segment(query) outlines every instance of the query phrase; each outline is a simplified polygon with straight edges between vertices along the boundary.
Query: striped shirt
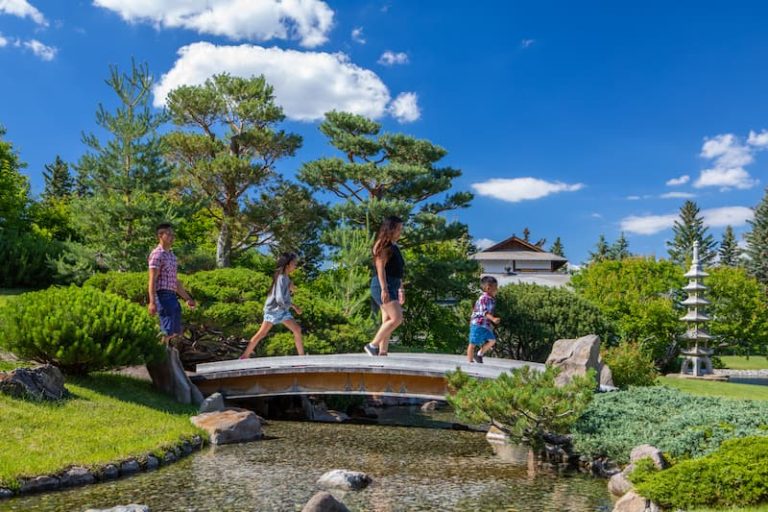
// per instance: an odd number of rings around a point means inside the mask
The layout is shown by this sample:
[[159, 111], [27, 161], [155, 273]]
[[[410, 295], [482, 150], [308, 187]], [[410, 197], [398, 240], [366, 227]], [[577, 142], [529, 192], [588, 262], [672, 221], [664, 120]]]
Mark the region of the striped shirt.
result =
[[158, 274], [156, 284], [156, 290], [164, 290], [177, 291], [177, 259], [171, 250], [166, 250], [159, 244], [150, 254], [148, 260], [148, 265], [150, 269], [158, 269]]

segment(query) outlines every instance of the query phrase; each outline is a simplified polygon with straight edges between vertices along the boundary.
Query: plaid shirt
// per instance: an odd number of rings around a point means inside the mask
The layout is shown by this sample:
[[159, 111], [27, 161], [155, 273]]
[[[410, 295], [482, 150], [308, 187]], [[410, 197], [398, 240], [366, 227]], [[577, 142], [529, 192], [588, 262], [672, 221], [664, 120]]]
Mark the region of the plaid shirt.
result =
[[150, 254], [148, 260], [148, 265], [150, 269], [158, 269], [158, 275], [156, 285], [156, 290], [164, 290], [177, 291], [177, 260], [173, 252], [164, 250], [162, 246], [158, 245]]
[[496, 300], [487, 293], [483, 293], [474, 305], [470, 324], [492, 329], [491, 321], [485, 316], [488, 313], [493, 314], [495, 307]]

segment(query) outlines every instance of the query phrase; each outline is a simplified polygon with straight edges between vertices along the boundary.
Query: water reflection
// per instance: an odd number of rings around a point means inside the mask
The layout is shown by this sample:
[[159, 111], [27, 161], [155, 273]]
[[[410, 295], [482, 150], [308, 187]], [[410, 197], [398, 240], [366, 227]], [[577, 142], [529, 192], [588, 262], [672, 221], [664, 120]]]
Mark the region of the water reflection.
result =
[[45, 495], [0, 502], [0, 511], [79, 511], [90, 507], [105, 508], [118, 504], [141, 503], [149, 505], [153, 511], [298, 511], [317, 490], [315, 482], [325, 471], [340, 468], [367, 472], [375, 480], [368, 488], [359, 492], [334, 492], [351, 510], [384, 512], [437, 510], [480, 511], [490, 510], [580, 512], [611, 509], [605, 482], [581, 475], [562, 475], [541, 470], [523, 447], [491, 447], [482, 433], [437, 429], [341, 424], [326, 424], [271, 421], [266, 429], [269, 439], [260, 442], [209, 449], [161, 470], [114, 482]]

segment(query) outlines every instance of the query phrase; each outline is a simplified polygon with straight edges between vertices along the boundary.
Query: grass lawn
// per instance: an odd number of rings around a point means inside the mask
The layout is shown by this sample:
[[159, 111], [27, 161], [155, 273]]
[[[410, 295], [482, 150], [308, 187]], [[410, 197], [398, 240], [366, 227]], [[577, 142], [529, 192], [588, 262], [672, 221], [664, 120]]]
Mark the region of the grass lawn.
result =
[[739, 508], [737, 507], [721, 509], [696, 509], [690, 512], [768, 512], [768, 503], [763, 505], [758, 505], [751, 507], [745, 507]]
[[720, 358], [728, 369], [739, 370], [749, 370], [768, 369], [768, 359], [764, 356], [757, 355], [751, 356], [748, 359], [744, 356], [719, 356]]
[[703, 381], [699, 380], [670, 377], [659, 377], [660, 383], [666, 386], [678, 389], [695, 395], [712, 396], [735, 399], [768, 400], [768, 386], [711, 381]]
[[[71, 465], [94, 466], [140, 456], [152, 452], [160, 453], [162, 448], [174, 445], [183, 437], [191, 437], [202, 432], [190, 423], [189, 418], [197, 408], [178, 404], [168, 397], [152, 390], [149, 383], [128, 377], [108, 374], [96, 374], [89, 377], [68, 379], [66, 385], [73, 397], [56, 403], [19, 400], [0, 394], [0, 486], [18, 487], [17, 477], [55, 473]], [[0, 362], [0, 370], [15, 367], [12, 363]]]

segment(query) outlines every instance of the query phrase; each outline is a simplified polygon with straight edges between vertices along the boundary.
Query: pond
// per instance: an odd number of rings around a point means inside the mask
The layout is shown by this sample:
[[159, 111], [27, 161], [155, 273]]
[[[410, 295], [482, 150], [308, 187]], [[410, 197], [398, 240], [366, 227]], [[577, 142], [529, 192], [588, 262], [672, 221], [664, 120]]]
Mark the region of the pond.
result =
[[[153, 512], [194, 511], [299, 511], [317, 490], [315, 482], [326, 471], [340, 468], [367, 472], [373, 479], [373, 484], [359, 492], [333, 492], [351, 511], [488, 511], [493, 510], [570, 512], [609, 511], [612, 504], [604, 481], [584, 475], [537, 468], [523, 447], [509, 446], [502, 450], [494, 449], [480, 432], [410, 426], [339, 424], [281, 421], [269, 421], [265, 429], [268, 439], [258, 442], [205, 449], [179, 462], [155, 471], [116, 481], [59, 492], [0, 501], [0, 511], [81, 511], [91, 508], [108, 508], [119, 504], [140, 503], [148, 505]], [[416, 407], [404, 411], [423, 425], [428, 424]], [[438, 411], [436, 425], [446, 425], [445, 418]], [[387, 415], [392, 420], [399, 408], [390, 408]]]

